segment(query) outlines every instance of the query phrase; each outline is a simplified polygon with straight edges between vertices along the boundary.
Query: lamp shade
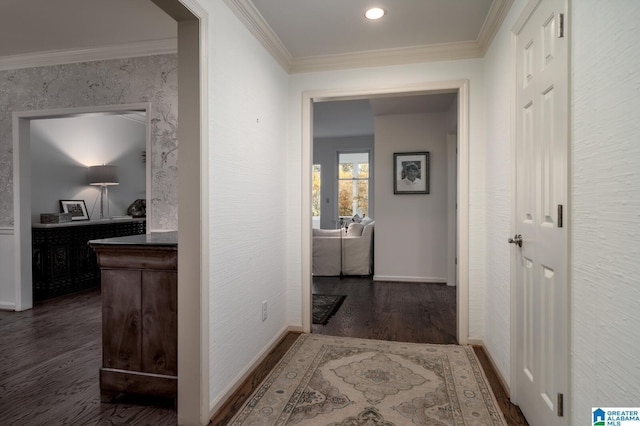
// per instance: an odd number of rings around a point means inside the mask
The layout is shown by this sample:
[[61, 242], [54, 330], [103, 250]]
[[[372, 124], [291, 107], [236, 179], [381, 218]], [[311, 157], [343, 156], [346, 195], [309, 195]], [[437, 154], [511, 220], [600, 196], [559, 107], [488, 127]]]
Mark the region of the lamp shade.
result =
[[117, 167], [108, 165], [89, 166], [89, 171], [88, 175], [89, 179], [89, 184], [92, 185], [104, 186], [117, 185], [119, 184], [117, 173]]

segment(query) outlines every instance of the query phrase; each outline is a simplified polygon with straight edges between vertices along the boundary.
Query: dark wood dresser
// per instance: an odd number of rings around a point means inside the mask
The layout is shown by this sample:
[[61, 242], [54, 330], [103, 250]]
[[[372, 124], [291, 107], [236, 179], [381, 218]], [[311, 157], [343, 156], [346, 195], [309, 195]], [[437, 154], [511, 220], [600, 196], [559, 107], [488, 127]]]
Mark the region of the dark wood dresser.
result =
[[177, 232], [168, 232], [89, 241], [89, 245], [95, 250], [102, 275], [102, 326], [103, 358], [100, 370], [100, 389], [102, 402], [109, 402], [120, 393], [127, 393], [172, 398], [177, 398]]
[[82, 221], [57, 224], [32, 224], [32, 253], [33, 297], [35, 301], [51, 298], [86, 289], [100, 286], [100, 270], [97, 263], [95, 254], [86, 243], [90, 240], [140, 234], [146, 234], [146, 219], [121, 219]]

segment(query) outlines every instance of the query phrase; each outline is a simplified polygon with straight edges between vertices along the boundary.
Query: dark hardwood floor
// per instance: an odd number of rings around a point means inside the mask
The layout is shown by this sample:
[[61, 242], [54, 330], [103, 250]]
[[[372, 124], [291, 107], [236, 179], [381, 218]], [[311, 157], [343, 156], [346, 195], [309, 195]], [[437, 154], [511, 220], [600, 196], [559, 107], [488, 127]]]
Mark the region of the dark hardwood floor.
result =
[[101, 310], [99, 289], [84, 292], [49, 300], [38, 304], [31, 310], [20, 312], [0, 311], [0, 425], [176, 425], [177, 419], [172, 401], [156, 399], [122, 398], [115, 404], [101, 403], [98, 376], [102, 353], [101, 346]]
[[[101, 320], [100, 295], [97, 289], [46, 301], [25, 312], [0, 312], [0, 425], [175, 425], [177, 421], [173, 401], [124, 397], [114, 404], [100, 403], [98, 372], [101, 362]], [[374, 282], [366, 278], [314, 278], [313, 292], [319, 294], [343, 294], [347, 297], [338, 311], [326, 325], [313, 325], [313, 332], [330, 335], [423, 343], [456, 343], [456, 329], [455, 288], [437, 284], [395, 283]], [[225, 425], [296, 339], [297, 335], [289, 334], [247, 379], [241, 387], [212, 420], [213, 425]], [[511, 404], [482, 348], [474, 348], [509, 425], [527, 425], [519, 409]]]
[[313, 325], [312, 332], [321, 334], [372, 339], [421, 343], [456, 344], [456, 289], [445, 285], [390, 282], [375, 282], [366, 278], [354, 277], [314, 277], [312, 290], [313, 294], [330, 294], [347, 296], [339, 310], [326, 325]]

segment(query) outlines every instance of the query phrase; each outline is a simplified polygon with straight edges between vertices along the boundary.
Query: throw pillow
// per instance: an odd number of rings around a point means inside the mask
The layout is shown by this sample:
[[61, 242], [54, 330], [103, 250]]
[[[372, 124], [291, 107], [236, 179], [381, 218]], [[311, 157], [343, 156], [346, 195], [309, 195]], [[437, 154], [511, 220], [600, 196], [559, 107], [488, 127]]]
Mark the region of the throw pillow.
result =
[[362, 224], [358, 223], [351, 223], [347, 229], [347, 236], [360, 236], [362, 235], [362, 231], [364, 227]]
[[361, 221], [360, 223], [363, 225], [367, 225], [373, 222], [373, 219], [371, 217], [365, 216]]

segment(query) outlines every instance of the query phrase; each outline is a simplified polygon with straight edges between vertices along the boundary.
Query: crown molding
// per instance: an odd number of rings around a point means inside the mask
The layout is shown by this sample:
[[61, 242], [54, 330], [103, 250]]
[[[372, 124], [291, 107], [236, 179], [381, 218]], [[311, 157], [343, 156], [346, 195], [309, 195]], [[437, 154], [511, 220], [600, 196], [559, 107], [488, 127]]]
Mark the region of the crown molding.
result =
[[63, 64], [135, 57], [177, 53], [177, 38], [172, 39], [167, 39], [98, 47], [92, 48], [62, 50], [42, 52], [37, 52], [28, 54], [0, 57], [0, 71], [44, 66], [59, 65]]
[[480, 32], [477, 40], [483, 57], [485, 55], [494, 38], [513, 4], [514, 0], [493, 0], [492, 4]]
[[224, 0], [226, 3], [246, 27], [258, 40], [282, 67], [288, 72], [290, 69], [293, 58], [289, 51], [261, 15], [250, 0]]
[[403, 64], [478, 58], [482, 56], [478, 43], [474, 42], [448, 43], [419, 46], [406, 48], [388, 49], [355, 53], [298, 58], [294, 59], [290, 69], [290, 73], [299, 73], [379, 66], [399, 65]]

